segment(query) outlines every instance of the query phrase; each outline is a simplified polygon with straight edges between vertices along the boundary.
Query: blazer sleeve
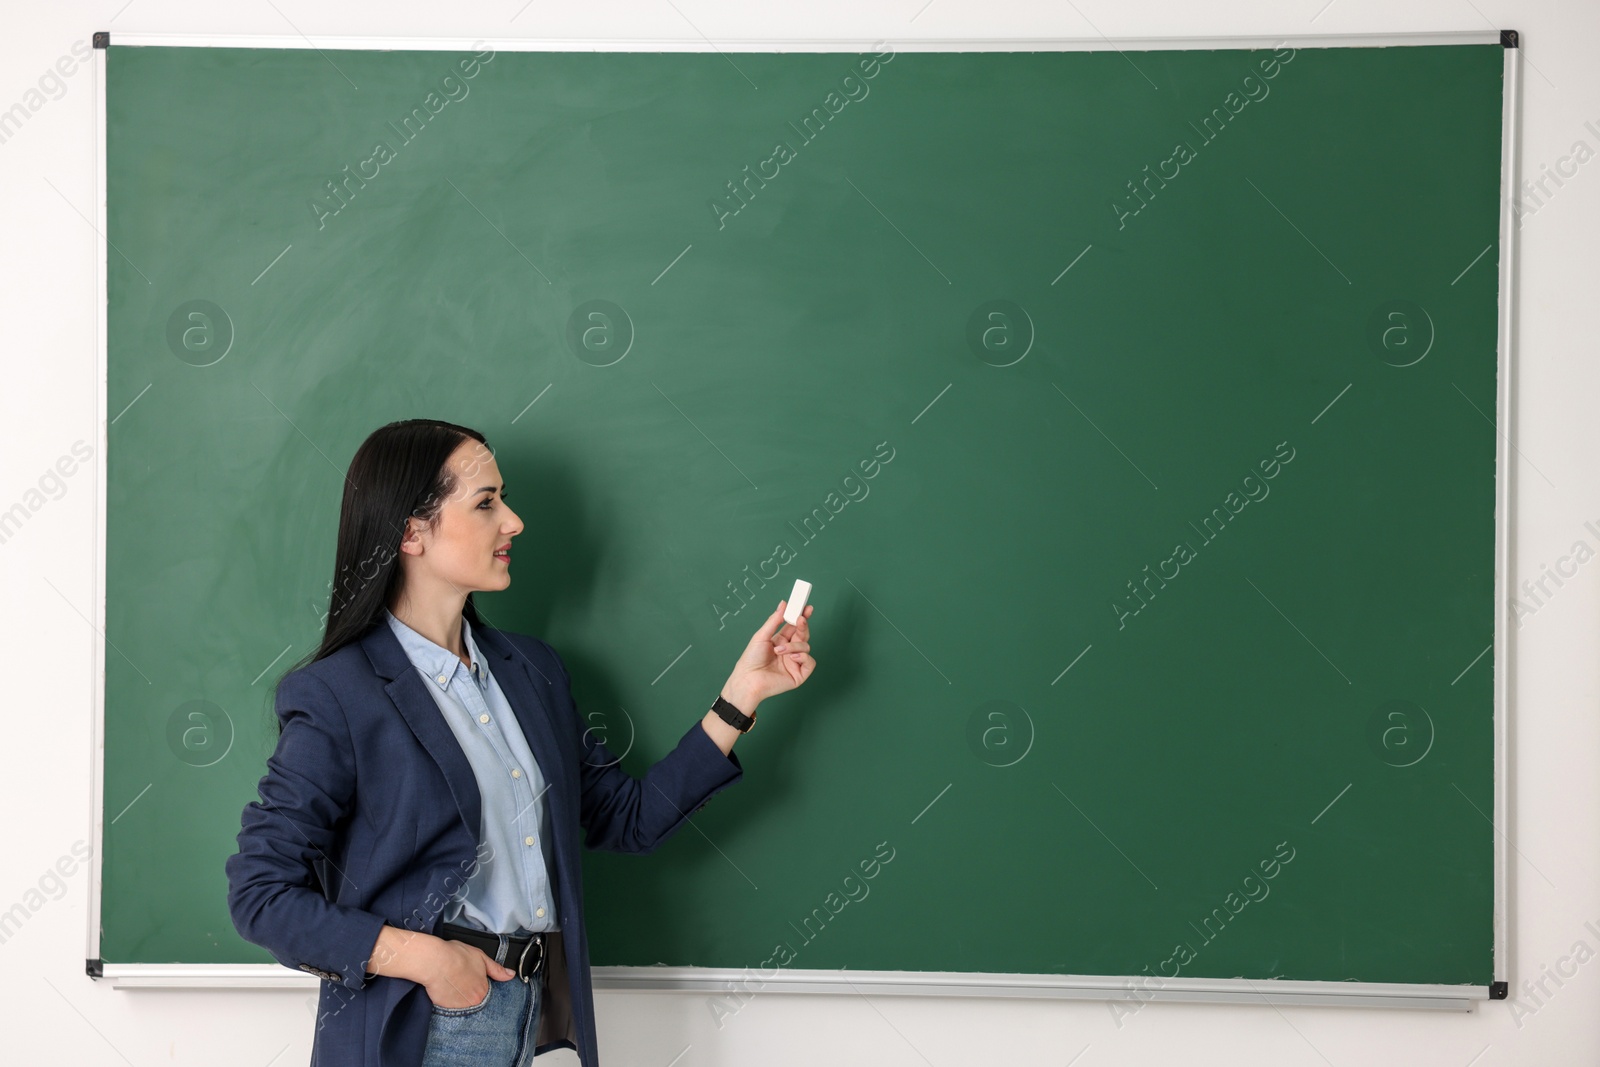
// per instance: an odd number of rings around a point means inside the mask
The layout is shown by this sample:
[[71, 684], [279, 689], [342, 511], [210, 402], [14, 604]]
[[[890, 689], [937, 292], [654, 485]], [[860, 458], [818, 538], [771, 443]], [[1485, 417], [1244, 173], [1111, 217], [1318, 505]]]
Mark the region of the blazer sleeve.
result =
[[641, 780], [622, 769], [619, 758], [581, 720], [572, 697], [570, 676], [560, 657], [549, 644], [539, 641], [561, 673], [557, 705], [566, 707], [581, 738], [580, 779], [580, 821], [585, 831], [585, 846], [594, 850], [649, 854], [680, 829], [692, 814], [715, 794], [742, 779], [742, 766], [733, 751], [725, 755], [696, 720], [671, 752], [651, 766]]
[[324, 895], [313, 864], [334, 853], [335, 828], [350, 809], [355, 788], [354, 755], [344, 711], [327, 685], [302, 669], [283, 678], [276, 693], [276, 709], [283, 731], [258, 787], [259, 799], [244, 808], [237, 852], [226, 861], [229, 910], [240, 936], [267, 949], [280, 962], [356, 990], [367, 984], [366, 968], [384, 921], [381, 916], [347, 905], [333, 903]]

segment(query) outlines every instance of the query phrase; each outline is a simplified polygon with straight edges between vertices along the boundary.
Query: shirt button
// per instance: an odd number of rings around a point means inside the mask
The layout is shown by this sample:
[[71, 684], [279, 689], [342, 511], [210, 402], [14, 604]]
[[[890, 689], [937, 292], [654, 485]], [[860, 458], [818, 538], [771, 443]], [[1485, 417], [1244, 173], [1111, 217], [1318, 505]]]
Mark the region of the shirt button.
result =
[[446, 676], [442, 674], [437, 677], [438, 683], [443, 684], [446, 682]]
[[490, 722], [490, 716], [486, 714], [480, 715], [480, 722], [486, 724]]
[[512, 769], [511, 776], [515, 779], [521, 777], [521, 773], [519, 769]]
[[542, 918], [545, 914], [545, 910], [542, 906], [536, 909], [536, 916]]
[[534, 836], [526, 836], [525, 839], [525, 844], [530, 846], [534, 844], [535, 840]]

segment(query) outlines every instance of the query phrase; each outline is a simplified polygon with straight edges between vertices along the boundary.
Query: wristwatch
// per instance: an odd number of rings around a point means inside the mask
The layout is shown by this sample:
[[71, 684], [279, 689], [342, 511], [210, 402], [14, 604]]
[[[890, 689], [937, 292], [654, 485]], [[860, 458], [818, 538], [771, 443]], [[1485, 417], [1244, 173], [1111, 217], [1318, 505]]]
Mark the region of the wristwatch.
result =
[[737, 729], [742, 733], [748, 732], [753, 726], [755, 722], [755, 716], [747, 716], [742, 713], [733, 705], [718, 695], [711, 709], [724, 721]]

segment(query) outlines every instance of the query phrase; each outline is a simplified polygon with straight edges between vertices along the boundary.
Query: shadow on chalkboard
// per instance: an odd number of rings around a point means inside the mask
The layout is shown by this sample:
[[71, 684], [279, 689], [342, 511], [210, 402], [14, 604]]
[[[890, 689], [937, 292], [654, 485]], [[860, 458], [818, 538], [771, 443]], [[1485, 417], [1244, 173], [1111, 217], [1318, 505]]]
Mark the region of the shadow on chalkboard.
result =
[[[860, 748], [880, 733], [882, 720], [869, 708], [851, 707], [850, 696], [867, 674], [863, 652], [873, 611], [839, 574], [792, 567], [765, 590], [781, 597], [796, 574], [813, 582], [820, 590], [811, 645], [818, 666], [805, 684], [764, 704], [758, 733], [739, 743], [741, 761], [749, 770], [735, 803], [712, 803], [693, 821], [757, 886], [780, 881], [795, 872], [762, 869], [765, 813], [814, 796], [819, 786], [850, 791], [864, 801], [874, 792], [873, 782], [830, 771], [830, 761], [796, 757], [831, 743], [849, 745], [844, 764], [860, 767]], [[526, 528], [518, 540], [524, 567], [499, 611], [500, 624], [544, 637], [563, 619], [593, 611], [593, 589], [601, 573], [626, 582], [632, 576], [615, 574], [614, 555], [637, 528], [638, 515], [624, 515], [608, 496], [582, 484], [573, 465], [524, 453], [501, 463], [509, 492], [537, 501], [519, 507]], [[647, 871], [628, 879], [626, 927], [651, 930], [661, 958], [594, 962], [682, 965], [704, 958], [710, 932], [684, 925], [684, 907], [668, 887], [691, 877], [690, 869], [704, 862], [703, 847], [684, 848], [688, 841], [666, 843]], [[677, 668], [696, 672], [706, 697], [704, 704], [679, 709], [655, 708], [650, 714], [672, 722], [669, 743], [702, 714], [760, 620], [760, 612], [741, 612], [739, 630], [721, 635], [712, 653], [699, 646]], [[625, 702], [614, 678], [615, 665], [585, 651], [580, 644], [557, 647], [574, 681], [576, 705], [587, 722], [597, 710], [608, 717]], [[642, 777], [655, 757], [620, 745], [606, 738], [630, 775]], [[670, 561], [672, 552], [627, 553]], [[854, 722], [822, 721], [822, 717], [856, 717]], [[826, 848], [804, 862], [824, 862]], [[639, 575], [638, 580], [658, 583], [660, 575]], [[773, 929], [783, 930], [782, 916], [772, 916]]]

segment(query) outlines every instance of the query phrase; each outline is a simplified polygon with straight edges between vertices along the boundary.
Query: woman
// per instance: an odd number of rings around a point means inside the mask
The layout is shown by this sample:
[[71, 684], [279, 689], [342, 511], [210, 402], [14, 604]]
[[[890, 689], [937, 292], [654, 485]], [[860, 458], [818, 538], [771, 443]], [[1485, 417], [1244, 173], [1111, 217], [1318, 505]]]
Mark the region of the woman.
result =
[[275, 694], [281, 734], [255, 801], [244, 808], [238, 853], [227, 860], [230, 911], [238, 931], [283, 963], [322, 977], [312, 1064], [333, 1067], [521, 1067], [550, 1048], [574, 1047], [585, 1067], [598, 1067], [579, 857], [580, 847], [647, 854], [675, 832], [706, 800], [743, 776], [732, 746], [763, 700], [796, 687], [812, 674], [807, 609], [796, 626], [782, 626], [783, 602], [753, 636], [709, 711], [639, 780], [583, 724], [574, 706], [567, 669], [548, 643], [483, 624], [471, 594], [508, 587], [511, 540], [523, 530], [481, 433], [433, 419], [384, 425], [357, 449], [344, 485], [332, 592], [324, 637], [310, 661], [287, 672]]

